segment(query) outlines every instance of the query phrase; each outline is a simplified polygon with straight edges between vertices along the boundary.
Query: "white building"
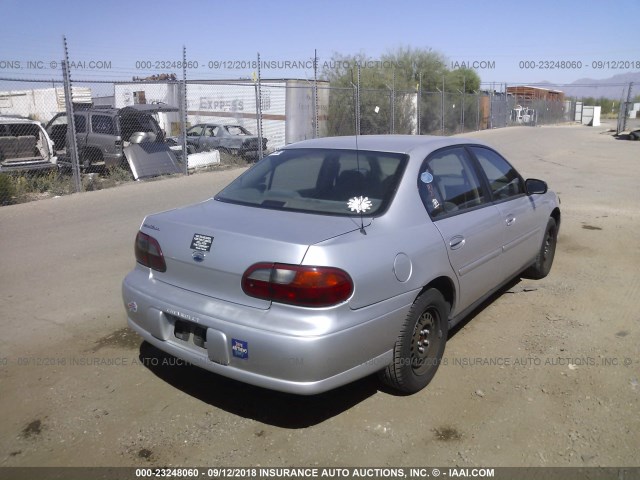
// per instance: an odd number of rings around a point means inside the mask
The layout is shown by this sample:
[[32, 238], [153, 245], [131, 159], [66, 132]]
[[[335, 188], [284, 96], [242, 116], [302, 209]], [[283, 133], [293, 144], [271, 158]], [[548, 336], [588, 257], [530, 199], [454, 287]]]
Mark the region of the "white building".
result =
[[[56, 114], [65, 110], [65, 95], [63, 87], [50, 87], [50, 88], [23, 90], [4, 91], [0, 92], [0, 115], [15, 115], [30, 118], [42, 122], [47, 122]], [[87, 87], [73, 87], [72, 96], [74, 103], [91, 103], [91, 89]]]

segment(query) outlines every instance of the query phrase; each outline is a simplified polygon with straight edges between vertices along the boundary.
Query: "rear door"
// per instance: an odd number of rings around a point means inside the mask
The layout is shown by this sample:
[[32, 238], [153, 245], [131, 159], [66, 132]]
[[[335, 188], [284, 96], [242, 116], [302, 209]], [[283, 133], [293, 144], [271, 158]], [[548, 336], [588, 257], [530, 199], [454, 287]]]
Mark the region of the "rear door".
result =
[[[63, 112], [58, 114], [47, 124], [46, 129], [47, 133], [54, 144], [54, 148], [55, 152], [64, 152], [68, 145], [67, 132], [69, 131], [68, 118], [67, 113]], [[88, 132], [87, 118], [88, 114], [85, 112], [79, 112], [74, 114], [74, 118], [76, 133], [76, 144], [80, 152], [86, 144]]]
[[[90, 117], [90, 129], [86, 139], [87, 146], [95, 147], [92, 153], [98, 150], [101, 152], [103, 160], [109, 164], [119, 162], [120, 155], [119, 145], [116, 145], [116, 138], [119, 134], [116, 130], [116, 117], [108, 113], [91, 112]], [[90, 158], [91, 162], [100, 161], [100, 158]]]
[[419, 189], [424, 204], [443, 238], [451, 264], [459, 282], [457, 312], [467, 307], [501, 282], [500, 258], [503, 236], [500, 212], [491, 202], [489, 194], [477, 175], [471, 158], [463, 147], [454, 147], [440, 150], [429, 156], [422, 167], [419, 183]]
[[474, 146], [469, 148], [473, 153], [486, 177], [493, 201], [500, 213], [501, 221], [501, 228], [504, 232], [504, 236], [502, 248], [503, 252], [501, 266], [505, 277], [515, 275], [521, 271], [533, 261], [539, 249], [542, 230], [546, 225], [544, 209], [539, 208], [540, 197], [535, 195], [530, 196], [526, 195], [524, 181], [515, 169], [498, 153], [487, 147]]

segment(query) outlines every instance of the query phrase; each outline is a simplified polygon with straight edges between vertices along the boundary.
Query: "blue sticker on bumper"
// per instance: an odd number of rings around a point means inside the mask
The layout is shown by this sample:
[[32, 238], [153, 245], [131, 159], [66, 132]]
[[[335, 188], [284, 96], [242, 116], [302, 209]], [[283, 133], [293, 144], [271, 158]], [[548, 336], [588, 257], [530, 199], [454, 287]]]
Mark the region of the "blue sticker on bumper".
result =
[[232, 337], [232, 352], [233, 356], [239, 358], [244, 359], [248, 359], [248, 343], [245, 341], [234, 339]]

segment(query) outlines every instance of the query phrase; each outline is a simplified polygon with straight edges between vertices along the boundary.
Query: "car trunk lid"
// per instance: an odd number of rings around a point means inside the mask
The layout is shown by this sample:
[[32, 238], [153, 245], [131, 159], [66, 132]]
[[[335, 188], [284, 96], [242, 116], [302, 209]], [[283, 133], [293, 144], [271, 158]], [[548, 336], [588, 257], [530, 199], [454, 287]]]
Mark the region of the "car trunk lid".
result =
[[177, 287], [215, 298], [263, 309], [269, 308], [271, 302], [247, 296], [242, 290], [241, 283], [242, 276], [249, 267], [260, 262], [271, 262], [297, 265], [301, 263], [309, 246], [358, 229], [360, 224], [352, 218], [289, 212], [230, 204], [211, 199], [199, 204], [150, 216], [144, 220], [141, 230], [157, 239], [161, 247], [167, 267], [165, 272], [153, 272], [154, 278]]

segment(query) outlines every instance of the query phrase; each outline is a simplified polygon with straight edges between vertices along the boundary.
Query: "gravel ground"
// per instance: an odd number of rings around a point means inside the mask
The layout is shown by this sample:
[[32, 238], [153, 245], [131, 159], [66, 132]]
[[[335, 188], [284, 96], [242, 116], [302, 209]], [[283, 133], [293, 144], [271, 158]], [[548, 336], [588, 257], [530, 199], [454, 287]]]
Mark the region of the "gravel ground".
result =
[[120, 281], [133, 265], [133, 238], [144, 214], [206, 199], [240, 173], [240, 169], [139, 184], [0, 208], [0, 303], [3, 332], [0, 342], [0, 466], [401, 466], [405, 465], [494, 466], [637, 466], [640, 441], [640, 316], [636, 307], [640, 284], [639, 213], [640, 143], [613, 139], [606, 124], [595, 128], [577, 126], [517, 127], [468, 134], [492, 143], [508, 157], [525, 176], [543, 178], [561, 195], [563, 219], [555, 264], [550, 275], [542, 281], [517, 280], [475, 312], [450, 336], [443, 364], [433, 382], [422, 393], [399, 397], [382, 389], [374, 376], [316, 397], [297, 397], [240, 384], [176, 362], [138, 339], [128, 328], [120, 297]]

